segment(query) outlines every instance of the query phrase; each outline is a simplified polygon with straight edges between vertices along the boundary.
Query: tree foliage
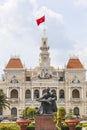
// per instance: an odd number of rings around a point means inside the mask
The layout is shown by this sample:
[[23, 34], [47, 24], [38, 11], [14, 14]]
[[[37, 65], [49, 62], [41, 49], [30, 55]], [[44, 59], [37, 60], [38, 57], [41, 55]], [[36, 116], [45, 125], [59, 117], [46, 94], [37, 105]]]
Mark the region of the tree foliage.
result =
[[10, 108], [10, 105], [5, 94], [1, 91], [0, 92], [0, 110], [2, 110], [2, 109], [7, 107]]
[[27, 108], [27, 116], [30, 116], [28, 117], [33, 118], [35, 116], [36, 112], [36, 108], [32, 107], [28, 107], [30, 108]]
[[58, 112], [61, 117], [61, 118], [65, 117], [66, 113], [66, 109], [63, 107], [59, 107], [58, 110]]

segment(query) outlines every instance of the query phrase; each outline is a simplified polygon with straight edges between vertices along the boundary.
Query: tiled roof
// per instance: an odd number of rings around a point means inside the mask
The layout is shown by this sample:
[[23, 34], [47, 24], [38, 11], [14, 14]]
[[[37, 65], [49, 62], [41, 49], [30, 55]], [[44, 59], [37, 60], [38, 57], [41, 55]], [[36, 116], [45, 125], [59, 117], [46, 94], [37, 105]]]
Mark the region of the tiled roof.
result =
[[6, 68], [24, 68], [24, 67], [20, 59], [21, 58], [11, 58], [6, 66]]
[[66, 67], [69, 69], [73, 69], [71, 68], [78, 69], [83, 69], [84, 67], [78, 58], [70, 58]]

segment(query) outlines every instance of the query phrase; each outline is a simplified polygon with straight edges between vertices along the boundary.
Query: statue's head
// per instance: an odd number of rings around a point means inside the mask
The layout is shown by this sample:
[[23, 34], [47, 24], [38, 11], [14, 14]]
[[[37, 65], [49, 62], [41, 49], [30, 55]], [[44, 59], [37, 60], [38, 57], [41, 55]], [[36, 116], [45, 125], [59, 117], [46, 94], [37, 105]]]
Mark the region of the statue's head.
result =
[[50, 88], [48, 87], [46, 87], [46, 91], [49, 92], [50, 90]]

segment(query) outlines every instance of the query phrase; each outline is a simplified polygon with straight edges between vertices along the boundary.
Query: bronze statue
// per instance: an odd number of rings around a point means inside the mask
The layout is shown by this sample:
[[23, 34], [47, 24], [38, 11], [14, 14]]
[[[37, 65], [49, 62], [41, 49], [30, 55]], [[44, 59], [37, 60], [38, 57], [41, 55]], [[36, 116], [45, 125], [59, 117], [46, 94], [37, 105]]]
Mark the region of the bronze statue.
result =
[[46, 89], [46, 93], [43, 94], [42, 97], [38, 98], [37, 101], [41, 102], [41, 105], [39, 109], [38, 110], [38, 114], [51, 114], [55, 112], [57, 112], [57, 108], [56, 103], [57, 97], [55, 93], [50, 92], [50, 88], [48, 86]]

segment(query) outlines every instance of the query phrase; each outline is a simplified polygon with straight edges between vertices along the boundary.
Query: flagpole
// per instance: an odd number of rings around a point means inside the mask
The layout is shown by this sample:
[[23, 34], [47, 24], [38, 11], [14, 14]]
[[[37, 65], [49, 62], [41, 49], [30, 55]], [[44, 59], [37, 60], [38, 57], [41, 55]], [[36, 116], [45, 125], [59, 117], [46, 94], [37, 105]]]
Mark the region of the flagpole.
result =
[[46, 37], [46, 22], [45, 24], [46, 20], [46, 10], [44, 6], [44, 10], [43, 8], [44, 12], [44, 14], [45, 18], [43, 30], [43, 37]]
[[41, 18], [40, 16], [37, 20], [36, 18], [36, 22], [38, 26], [43, 23], [42, 29], [43, 33], [43, 37], [46, 37], [46, 29], [45, 16], [46, 16], [45, 13], [45, 7], [43, 8], [44, 14], [43, 12], [44, 16], [43, 14]]

